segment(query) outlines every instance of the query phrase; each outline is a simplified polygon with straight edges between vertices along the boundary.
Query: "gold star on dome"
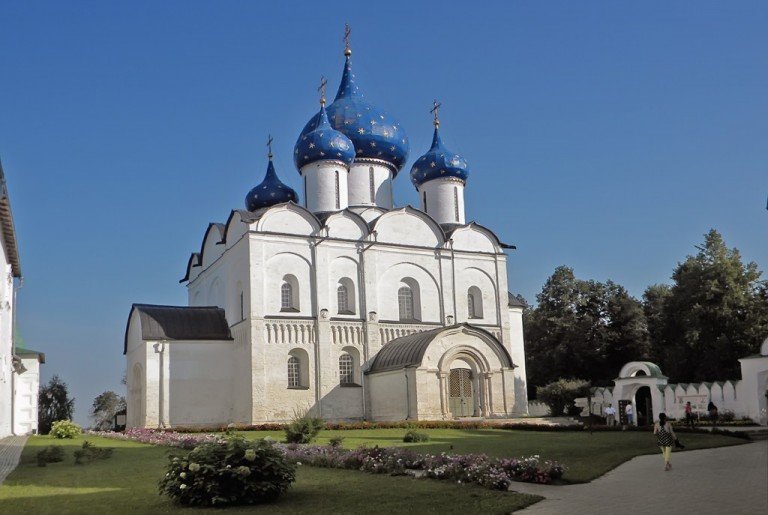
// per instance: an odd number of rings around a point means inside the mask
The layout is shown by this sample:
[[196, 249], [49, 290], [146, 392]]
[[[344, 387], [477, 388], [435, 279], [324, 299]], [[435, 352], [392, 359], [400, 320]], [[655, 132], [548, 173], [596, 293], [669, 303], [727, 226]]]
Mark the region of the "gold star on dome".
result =
[[362, 135], [363, 134], [365, 134], [365, 129], [363, 129], [362, 127], [358, 129], [357, 132]]
[[370, 120], [370, 124], [372, 125], [376, 125], [377, 121], [376, 123], [376, 120], [372, 120], [374, 119]]
[[370, 146], [375, 148], [376, 147], [376, 143], [374, 142], [370, 142]]
[[310, 149], [315, 148], [315, 144], [311, 142], [310, 141], [309, 146]]
[[394, 152], [396, 148], [395, 146], [391, 146], [390, 149], [390, 151]]
[[436, 165], [437, 164], [433, 161], [431, 162], [430, 163], [430, 167], [433, 167], [433, 169]]

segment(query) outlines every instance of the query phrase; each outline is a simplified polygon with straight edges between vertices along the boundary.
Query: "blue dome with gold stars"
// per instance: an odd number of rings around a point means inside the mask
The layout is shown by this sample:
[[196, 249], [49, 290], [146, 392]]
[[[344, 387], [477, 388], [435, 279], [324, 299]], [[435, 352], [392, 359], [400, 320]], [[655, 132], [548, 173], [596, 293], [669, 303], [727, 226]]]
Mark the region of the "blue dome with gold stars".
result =
[[464, 182], [468, 179], [469, 169], [466, 160], [460, 155], [450, 151], [443, 144], [439, 134], [439, 123], [436, 121], [432, 145], [428, 152], [418, 159], [411, 168], [411, 179], [414, 185], [417, 187], [433, 179], [454, 177]]
[[[351, 68], [350, 56], [351, 52], [347, 50], [347, 54], [342, 79], [335, 100], [327, 107], [327, 113], [331, 126], [348, 137], [355, 147], [355, 157], [382, 160], [393, 165], [395, 169], [394, 175], [405, 165], [409, 150], [408, 138], [404, 130], [397, 121], [380, 109], [367, 102], [356, 84]], [[306, 135], [315, 129], [320, 121], [321, 114], [317, 113], [307, 124], [301, 134]]]
[[317, 127], [305, 134], [301, 134], [294, 147], [294, 162], [298, 170], [310, 163], [322, 160], [336, 160], [341, 161], [348, 167], [355, 158], [355, 149], [351, 140], [342, 133], [332, 128], [328, 120], [324, 104], [318, 114], [319, 117]]
[[250, 211], [255, 211], [259, 209], [290, 201], [298, 204], [298, 196], [295, 190], [281, 182], [276, 173], [274, 167], [272, 160], [272, 155], [270, 152], [268, 166], [266, 174], [262, 182], [256, 186], [246, 195], [245, 202], [246, 208]]

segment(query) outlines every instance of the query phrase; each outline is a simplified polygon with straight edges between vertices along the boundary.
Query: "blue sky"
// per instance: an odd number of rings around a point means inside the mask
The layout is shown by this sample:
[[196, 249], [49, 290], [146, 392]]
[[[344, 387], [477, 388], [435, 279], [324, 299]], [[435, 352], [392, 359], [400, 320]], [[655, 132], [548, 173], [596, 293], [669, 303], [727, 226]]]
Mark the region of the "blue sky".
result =
[[43, 379], [59, 373], [77, 398], [76, 419], [84, 423], [93, 397], [107, 389], [119, 390], [124, 366], [122, 339], [131, 302], [185, 304], [186, 290], [179, 284], [189, 253], [198, 249], [207, 223], [225, 219], [266, 172], [265, 139], [273, 134], [279, 177], [301, 191], [290, 153], [299, 131], [317, 109], [316, 86], [321, 74], [329, 78], [329, 91], [334, 94], [343, 66], [343, 23], [350, 22], [357, 80], [367, 97], [399, 119], [411, 138], [411, 158], [395, 184], [398, 205], [419, 202], [406, 172], [431, 142], [430, 102], [442, 100], [441, 133], [446, 146], [465, 155], [472, 169], [466, 192], [467, 217], [493, 228], [503, 240], [519, 247], [509, 255], [510, 287], [531, 301], [557, 265], [569, 264], [580, 278], [613, 279], [639, 297], [648, 284], [668, 281], [672, 270], [713, 227], [764, 270], [767, 262], [768, 124], [768, 5], [764, 2], [389, 2], [373, 7], [367, 2], [0, 2], [0, 153], [11, 194], [25, 280], [19, 295], [18, 323], [28, 346], [46, 352]]

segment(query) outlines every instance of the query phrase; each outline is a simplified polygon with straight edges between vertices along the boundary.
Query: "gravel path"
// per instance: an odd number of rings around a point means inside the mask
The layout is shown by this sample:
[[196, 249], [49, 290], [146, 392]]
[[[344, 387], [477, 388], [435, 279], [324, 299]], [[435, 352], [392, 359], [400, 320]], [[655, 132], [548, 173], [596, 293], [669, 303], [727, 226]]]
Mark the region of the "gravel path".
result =
[[4, 482], [5, 478], [15, 469], [19, 462], [20, 456], [28, 437], [26, 436], [10, 436], [0, 440], [0, 485]]

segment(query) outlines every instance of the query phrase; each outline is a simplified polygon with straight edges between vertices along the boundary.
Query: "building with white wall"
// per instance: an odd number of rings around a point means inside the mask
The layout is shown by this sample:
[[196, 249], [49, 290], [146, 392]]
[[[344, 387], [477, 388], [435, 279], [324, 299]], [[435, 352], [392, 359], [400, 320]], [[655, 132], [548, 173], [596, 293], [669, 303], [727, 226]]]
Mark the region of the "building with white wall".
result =
[[16, 292], [22, 277], [16, 234], [4, 172], [0, 162], [0, 438], [14, 434], [25, 434], [37, 432], [37, 394], [39, 386], [39, 364], [44, 362], [44, 356], [39, 353], [16, 348], [14, 342]]
[[433, 146], [413, 164], [410, 176], [419, 193], [422, 209], [394, 206], [391, 185], [408, 160], [408, 139], [399, 122], [363, 98], [352, 70], [349, 47], [336, 99], [327, 108], [323, 97], [320, 108], [302, 130], [294, 148], [294, 162], [304, 184], [304, 201], [278, 178], [270, 151], [266, 177], [246, 195], [246, 210], [233, 209], [226, 222], [209, 224], [199, 251], [191, 254], [183, 281], [188, 289], [188, 306], [133, 305], [128, 321], [124, 346], [128, 386], [127, 427], [184, 426], [285, 421], [302, 409], [329, 420], [426, 420], [468, 417], [509, 417], [528, 413], [521, 302], [508, 293], [506, 246], [489, 228], [465, 220], [464, 190], [469, 174], [467, 161], [443, 146], [436, 115]]
[[[618, 409], [619, 401], [630, 401], [641, 415], [634, 417], [633, 424], [650, 423], [658, 419], [658, 414], [664, 412], [669, 418], [684, 419], [686, 403], [690, 402], [694, 413], [706, 414], [709, 403], [714, 403], [720, 414], [729, 411], [737, 418], [746, 417], [762, 425], [768, 425], [768, 337], [761, 345], [760, 353], [740, 359], [742, 379], [707, 382], [671, 384], [657, 365], [649, 362], [629, 362], [623, 366], [612, 388], [594, 388], [590, 407], [591, 413], [602, 415], [605, 407], [609, 404]], [[575, 404], [586, 411], [588, 399], [580, 397]]]

